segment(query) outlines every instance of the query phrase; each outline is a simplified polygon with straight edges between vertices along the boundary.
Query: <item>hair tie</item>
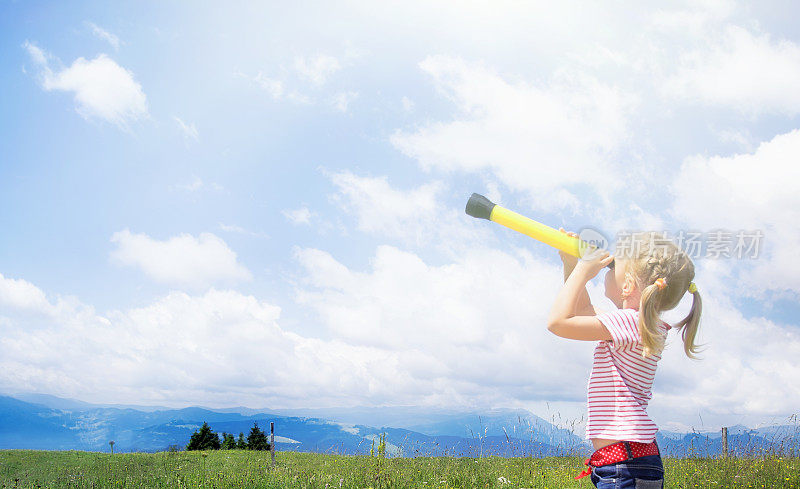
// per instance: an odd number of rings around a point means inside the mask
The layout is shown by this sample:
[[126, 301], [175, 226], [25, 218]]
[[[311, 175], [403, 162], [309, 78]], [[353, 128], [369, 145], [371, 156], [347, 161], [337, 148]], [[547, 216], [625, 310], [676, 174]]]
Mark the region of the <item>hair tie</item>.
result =
[[654, 284], [661, 290], [665, 288], [667, 284], [665, 278], [657, 278], [659, 279], [655, 280]]
[[688, 292], [692, 293], [693, 295], [696, 291], [697, 293], [697, 287], [695, 283], [691, 281], [688, 287]]

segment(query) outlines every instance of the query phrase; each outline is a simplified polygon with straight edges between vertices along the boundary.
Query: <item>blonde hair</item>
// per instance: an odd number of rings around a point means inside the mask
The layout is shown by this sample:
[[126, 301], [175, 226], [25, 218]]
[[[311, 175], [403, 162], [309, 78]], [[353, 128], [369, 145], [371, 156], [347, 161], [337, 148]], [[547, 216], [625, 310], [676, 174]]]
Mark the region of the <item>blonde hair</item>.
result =
[[[663, 351], [665, 337], [658, 326], [661, 324], [660, 313], [675, 308], [687, 291], [695, 275], [694, 264], [686, 253], [665, 236], [650, 231], [650, 233], [633, 233], [630, 241], [624, 241], [617, 244], [618, 255], [627, 272], [634, 278], [641, 293], [638, 326], [643, 345], [643, 357]], [[691, 309], [687, 316], [671, 327], [680, 330], [686, 355], [691, 358], [695, 358], [700, 349], [695, 343], [702, 309], [702, 302], [699, 292], [694, 290]], [[666, 280], [666, 286], [661, 288], [655, 283], [660, 277]], [[625, 251], [620, 252], [623, 245], [628, 247]]]

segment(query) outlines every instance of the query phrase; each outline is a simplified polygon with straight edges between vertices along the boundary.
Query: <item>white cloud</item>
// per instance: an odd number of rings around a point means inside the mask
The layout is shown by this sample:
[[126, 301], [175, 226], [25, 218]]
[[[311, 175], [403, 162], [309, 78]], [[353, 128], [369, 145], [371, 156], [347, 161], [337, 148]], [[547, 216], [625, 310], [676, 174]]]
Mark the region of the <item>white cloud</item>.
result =
[[118, 37], [102, 28], [91, 22], [86, 22], [87, 26], [91, 29], [93, 34], [98, 38], [103, 40], [109, 43], [115, 50], [119, 49], [120, 42]]
[[73, 93], [77, 112], [86, 119], [102, 119], [124, 128], [130, 123], [148, 116], [146, 97], [140, 84], [135, 80], [132, 72], [120, 66], [104, 53], [91, 60], [80, 57], [75, 60], [70, 67], [55, 72], [51, 69], [48, 61], [49, 55], [33, 44], [26, 42], [24, 46], [33, 60], [40, 68], [40, 80], [42, 88], [47, 91], [58, 90]]
[[796, 164], [800, 156], [800, 130], [794, 130], [759, 145], [755, 152], [734, 155], [729, 157], [699, 155], [686, 158], [671, 188], [674, 197], [671, 212], [681, 222], [705, 232], [720, 228], [731, 232], [761, 230], [764, 234], [760, 257], [755, 260], [737, 260], [737, 265], [741, 267], [741, 278], [735, 282], [739, 292], [746, 295], [768, 291], [782, 291], [788, 289], [800, 294], [800, 263], [797, 259], [796, 250], [800, 249], [800, 229], [797, 225], [800, 220], [800, 167]]
[[[280, 101], [287, 101], [303, 105], [315, 104], [318, 98], [308, 93], [318, 91], [327, 82], [332, 75], [342, 69], [342, 65], [337, 57], [319, 54], [311, 56], [298, 56], [294, 58], [290, 67], [281, 66], [277, 74], [273, 69], [273, 74], [267, 75], [260, 71], [254, 77], [238, 71], [234, 75], [244, 78], [254, 83], [268, 93], [273, 100]], [[349, 105], [359, 94], [355, 91], [349, 90], [339, 92], [328, 98], [328, 103], [335, 109], [341, 112], [347, 112]], [[343, 55], [345, 64], [361, 55], [360, 51], [348, 47]]]
[[201, 288], [220, 282], [233, 282], [252, 279], [250, 272], [237, 261], [236, 253], [231, 250], [223, 240], [211, 233], [202, 233], [197, 237], [187, 234], [183, 234], [161, 241], [154, 239], [143, 233], [134, 235], [128, 229], [112, 234], [111, 241], [118, 247], [110, 253], [112, 260], [128, 266], [136, 266], [153, 279], [159, 282]]
[[[506, 400], [559, 399], [581, 397], [580, 383], [585, 383], [586, 365], [590, 358], [589, 345], [560, 341], [545, 330], [547, 305], [554, 297], [561, 273], [555, 267], [534, 259], [528, 252], [518, 251], [514, 256], [482, 248], [467, 251], [460, 261], [440, 266], [429, 266], [416, 255], [390, 246], [379, 246], [370, 262], [370, 270], [364, 272], [352, 271], [323, 250], [299, 249], [296, 256], [306, 272], [305, 288], [298, 291], [297, 300], [317, 313], [321, 321], [334, 335], [353, 345], [385, 349], [396, 354], [403, 373], [414, 382], [408, 386], [398, 384], [397, 394], [414, 395], [444, 404], [461, 403], [499, 404]], [[565, 366], [554, 376], [540, 375], [549, 362], [559, 363], [556, 358], [584, 358]], [[534, 355], [530, 353], [537, 345], [547, 345]]]
[[189, 180], [184, 183], [180, 183], [169, 186], [171, 190], [177, 190], [185, 192], [194, 193], [204, 190], [211, 190], [216, 192], [220, 192], [226, 190], [223, 186], [215, 182], [207, 183], [202, 180], [199, 176], [193, 175], [190, 180]]
[[307, 105], [314, 102], [310, 97], [295, 90], [287, 90], [284, 81], [280, 79], [266, 76], [261, 72], [252, 77], [238, 71], [236, 75], [246, 79], [254, 83], [269, 94], [271, 98], [277, 101], [284, 100], [303, 105]]
[[296, 57], [294, 64], [294, 68], [300, 77], [310, 82], [314, 85], [319, 86], [323, 85], [332, 74], [340, 70], [341, 66], [337, 58], [325, 55], [317, 55], [310, 57]]
[[344, 113], [348, 111], [349, 105], [358, 97], [358, 93], [351, 91], [337, 93], [332, 99], [331, 103], [334, 108], [339, 111]]
[[252, 79], [259, 85], [273, 97], [271, 98], [278, 100], [282, 98], [284, 94], [284, 90], [283, 83], [279, 80], [271, 78], [265, 76], [260, 72]]
[[350, 211], [357, 216], [359, 229], [368, 232], [376, 232], [383, 236], [397, 237], [399, 232], [404, 234], [412, 229], [414, 223], [434, 215], [439, 208], [436, 199], [442, 188], [442, 184], [437, 182], [427, 184], [406, 192], [390, 187], [387, 177], [360, 177], [348, 171], [331, 174], [328, 176], [340, 192], [332, 197], [342, 208]]
[[202, 188], [204, 184], [201, 178], [195, 175], [194, 175], [190, 181], [186, 183], [180, 184], [176, 184], [175, 187], [176, 189], [192, 192], [196, 191]]
[[[326, 252], [309, 248], [295, 250], [302, 272], [295, 299], [318, 315], [331, 339], [310, 338], [280, 327], [280, 307], [234, 291], [210, 290], [199, 296], [175, 291], [143, 307], [101, 313], [75, 299], [59, 297], [50, 302], [33, 283], [0, 277], [0, 390], [35, 391], [96, 401], [178, 405], [192, 404], [270, 406], [394, 405], [491, 406], [547, 402], [583, 404], [593, 344], [559, 339], [545, 330], [546, 315], [561, 282], [561, 271], [554, 261], [541, 261], [522, 248], [507, 253], [476, 246], [448, 264], [430, 265], [414, 254], [389, 246], [378, 246], [367, 270], [352, 270]], [[698, 277], [706, 302], [700, 340], [709, 344], [700, 365], [684, 358], [677, 336], [673, 336], [659, 370], [651, 409], [663, 423], [687, 420], [700, 411], [709, 417], [791, 415], [800, 400], [800, 387], [793, 380], [800, 372], [794, 359], [800, 354], [800, 336], [791, 329], [760, 318], [746, 319], [726, 298], [727, 280], [719, 269]], [[589, 287], [596, 306], [606, 307], [599, 279]], [[16, 290], [17, 299], [9, 300], [7, 290]]]
[[721, 35], [708, 37], [708, 45], [680, 56], [678, 72], [664, 80], [663, 91], [669, 96], [714, 106], [730, 107], [749, 115], [768, 113], [784, 114], [791, 116], [800, 113], [800, 92], [796, 88], [800, 83], [800, 46], [789, 40], [773, 41], [769, 34], [756, 35], [741, 27], [729, 25]]
[[[434, 398], [485, 405], [519, 402], [554, 401], [583, 402], [593, 343], [562, 340], [545, 331], [546, 316], [561, 282], [560, 269], [553, 263], [536, 259], [522, 249], [511, 254], [475, 247], [453, 262], [438, 266], [427, 264], [416, 255], [390, 246], [379, 246], [366, 271], [351, 270], [328, 253], [314, 249], [299, 249], [296, 255], [307, 275], [304, 287], [298, 291], [298, 301], [315, 311], [332, 334], [354, 345], [384, 349], [395, 353], [404, 372], [414, 381], [407, 389], [432, 385], [447, 386], [448, 392]], [[713, 282], [718, 270], [698, 276], [706, 303], [699, 341], [709, 344], [699, 365], [685, 358], [678, 334], [673, 334], [654, 387], [659, 399], [652, 404], [660, 419], [674, 421], [692, 419], [699, 408], [713, 417], [732, 415], [790, 415], [800, 401], [800, 386], [791, 380], [800, 372], [794, 360], [800, 352], [800, 336], [789, 327], [759, 318], [746, 319], [724, 298], [727, 293], [725, 279]], [[613, 307], [603, 297], [601, 280], [596, 280], [589, 289], [597, 308]], [[673, 321], [687, 313], [687, 302], [669, 318]], [[406, 394], [401, 382], [395, 400]]]
[[186, 140], [193, 139], [191, 140], [198, 141], [199, 137], [197, 129], [194, 123], [187, 124], [181, 119], [174, 115], [174, 119], [178, 125], [182, 132]]
[[755, 147], [753, 143], [753, 138], [747, 129], [739, 130], [722, 129], [715, 132], [721, 142], [730, 143], [747, 152], [751, 152], [755, 151]]
[[258, 232], [249, 230], [237, 225], [232, 225], [221, 223], [219, 225], [220, 230], [227, 232], [262, 238], [270, 238], [267, 234], [263, 232]]
[[[356, 228], [361, 231], [385, 239], [393, 240], [407, 247], [427, 252], [435, 250], [450, 258], [457, 257], [472, 247], [498, 243], [503, 238], [502, 247], [508, 246], [508, 233], [514, 233], [500, 226], [467, 216], [464, 208], [469, 195], [465, 194], [455, 206], [443, 198], [451, 193], [443, 181], [433, 181], [408, 190], [393, 188], [386, 177], [362, 177], [346, 171], [327, 174], [338, 191], [329, 198], [345, 213], [352, 215], [356, 220]], [[631, 201], [621, 208], [625, 209], [625, 216], [604, 216], [597, 220], [609, 225], [609, 229], [630, 229], [630, 223], [640, 223], [642, 229], [665, 229], [661, 218], [647, 212]], [[488, 181], [485, 194], [492, 201], [502, 203], [501, 195], [497, 183]], [[540, 256], [556, 252], [544, 245], [531, 241], [535, 253]]]
[[246, 232], [246, 230], [240, 226], [234, 225], [229, 225], [221, 223], [220, 222], [219, 228], [220, 226], [220, 229], [227, 232], [244, 233]]
[[35, 45], [27, 41], [22, 46], [28, 51], [29, 55], [34, 63], [41, 66], [46, 66], [48, 62], [48, 56], [42, 49]]
[[581, 202], [575, 189], [580, 185], [583, 192], [596, 192], [595, 188], [603, 188], [610, 193], [619, 188], [619, 181], [612, 177], [612, 156], [626, 137], [627, 112], [631, 103], [630, 97], [586, 74], [562, 71], [555, 74], [550, 82], [541, 86], [509, 81], [485, 68], [469, 64], [461, 60], [442, 56], [427, 57], [419, 66], [432, 76], [439, 90], [456, 104], [460, 114], [452, 121], [430, 123], [412, 132], [397, 131], [391, 139], [392, 143], [405, 154], [416, 159], [424, 170], [461, 171], [475, 173], [490, 171], [503, 183], [513, 190], [528, 192], [537, 207], [544, 209], [577, 208]]
[[49, 309], [49, 304], [43, 292], [31, 283], [24, 280], [6, 278], [0, 273], [0, 305], [11, 308], [45, 311]]
[[724, 0], [718, 1], [712, 0], [710, 1], [688, 1], [681, 5], [663, 5], [669, 8], [661, 8], [649, 14], [649, 21], [650, 25], [660, 30], [675, 34], [678, 38], [695, 37], [701, 37], [715, 26], [727, 20], [737, 11], [739, 5], [734, 1]]
[[441, 199], [446, 187], [442, 182], [431, 182], [409, 190], [399, 190], [390, 185], [387, 177], [361, 177], [347, 171], [327, 175], [338, 190], [331, 198], [343, 211], [355, 216], [358, 230], [384, 238], [398, 240], [406, 246], [435, 248], [449, 255], [458, 253], [475, 243], [492, 239], [493, 234], [489, 227], [466, 215], [463, 207], [468, 196], [464, 196], [464, 203], [456, 208], [444, 204]]
[[282, 213], [290, 222], [297, 225], [302, 224], [309, 225], [312, 214], [308, 208], [304, 206], [300, 208], [292, 210], [283, 210]]
[[746, 317], [730, 300], [730, 283], [736, 280], [730, 263], [723, 261], [704, 262], [699, 276], [695, 280], [704, 299], [699, 341], [706, 345], [698, 363], [685, 359], [679, 338], [674, 336], [664, 355], [664, 369], [657, 376], [655, 394], [651, 404], [658, 413], [658, 417], [684, 421], [694, 419], [698, 412], [707, 413], [709, 418], [718, 420], [764, 422], [766, 416], [782, 417], [794, 414], [800, 398], [800, 387], [794, 379], [800, 372], [800, 367], [795, 360], [800, 354], [800, 335], [794, 325], [783, 324], [761, 317]]
[[398, 365], [395, 359], [376, 349], [351, 346], [335, 340], [327, 341], [304, 337], [282, 329], [278, 323], [281, 308], [236, 292], [211, 289], [202, 295], [194, 296], [176, 291], [144, 307], [98, 314], [90, 306], [61, 298], [42, 304], [38, 312], [4, 307], [0, 312], [0, 349], [0, 389], [7, 391], [33, 391], [97, 401], [180, 406], [190, 405], [299, 407], [308, 405], [311, 397], [318, 406], [354, 402], [369, 402], [387, 397], [393, 389], [392, 378]]
[[404, 111], [407, 112], [412, 112], [414, 109], [415, 104], [414, 103], [411, 99], [405, 96], [403, 96], [401, 100], [402, 106]]

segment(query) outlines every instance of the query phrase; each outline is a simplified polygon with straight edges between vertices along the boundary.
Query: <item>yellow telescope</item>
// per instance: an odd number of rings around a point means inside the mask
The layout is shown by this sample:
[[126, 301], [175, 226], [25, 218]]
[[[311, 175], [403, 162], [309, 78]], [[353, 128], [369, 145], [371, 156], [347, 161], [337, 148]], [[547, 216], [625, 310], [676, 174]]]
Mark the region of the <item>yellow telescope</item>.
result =
[[[521, 215], [495, 204], [485, 197], [474, 192], [466, 204], [466, 213], [472, 217], [486, 219], [497, 223], [528, 236], [566, 253], [579, 258], [598, 247], [592, 244]], [[608, 268], [613, 268], [613, 260]]]

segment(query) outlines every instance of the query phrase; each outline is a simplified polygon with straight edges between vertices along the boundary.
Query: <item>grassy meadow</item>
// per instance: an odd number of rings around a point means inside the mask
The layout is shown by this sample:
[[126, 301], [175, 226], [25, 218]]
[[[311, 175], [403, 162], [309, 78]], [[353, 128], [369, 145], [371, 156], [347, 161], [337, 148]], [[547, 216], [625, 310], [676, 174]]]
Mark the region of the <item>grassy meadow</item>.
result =
[[[0, 487], [7, 488], [264, 488], [477, 488], [593, 488], [587, 477], [578, 481], [572, 479], [584, 468], [579, 457], [521, 458], [486, 457], [481, 459], [446, 457], [391, 458], [284, 452], [277, 453], [275, 466], [271, 466], [270, 453], [239, 450], [200, 452], [177, 452], [109, 454], [92, 452], [60, 451], [0, 450]], [[772, 457], [709, 459], [694, 458], [665, 459], [666, 488], [800, 488], [800, 458]]]

